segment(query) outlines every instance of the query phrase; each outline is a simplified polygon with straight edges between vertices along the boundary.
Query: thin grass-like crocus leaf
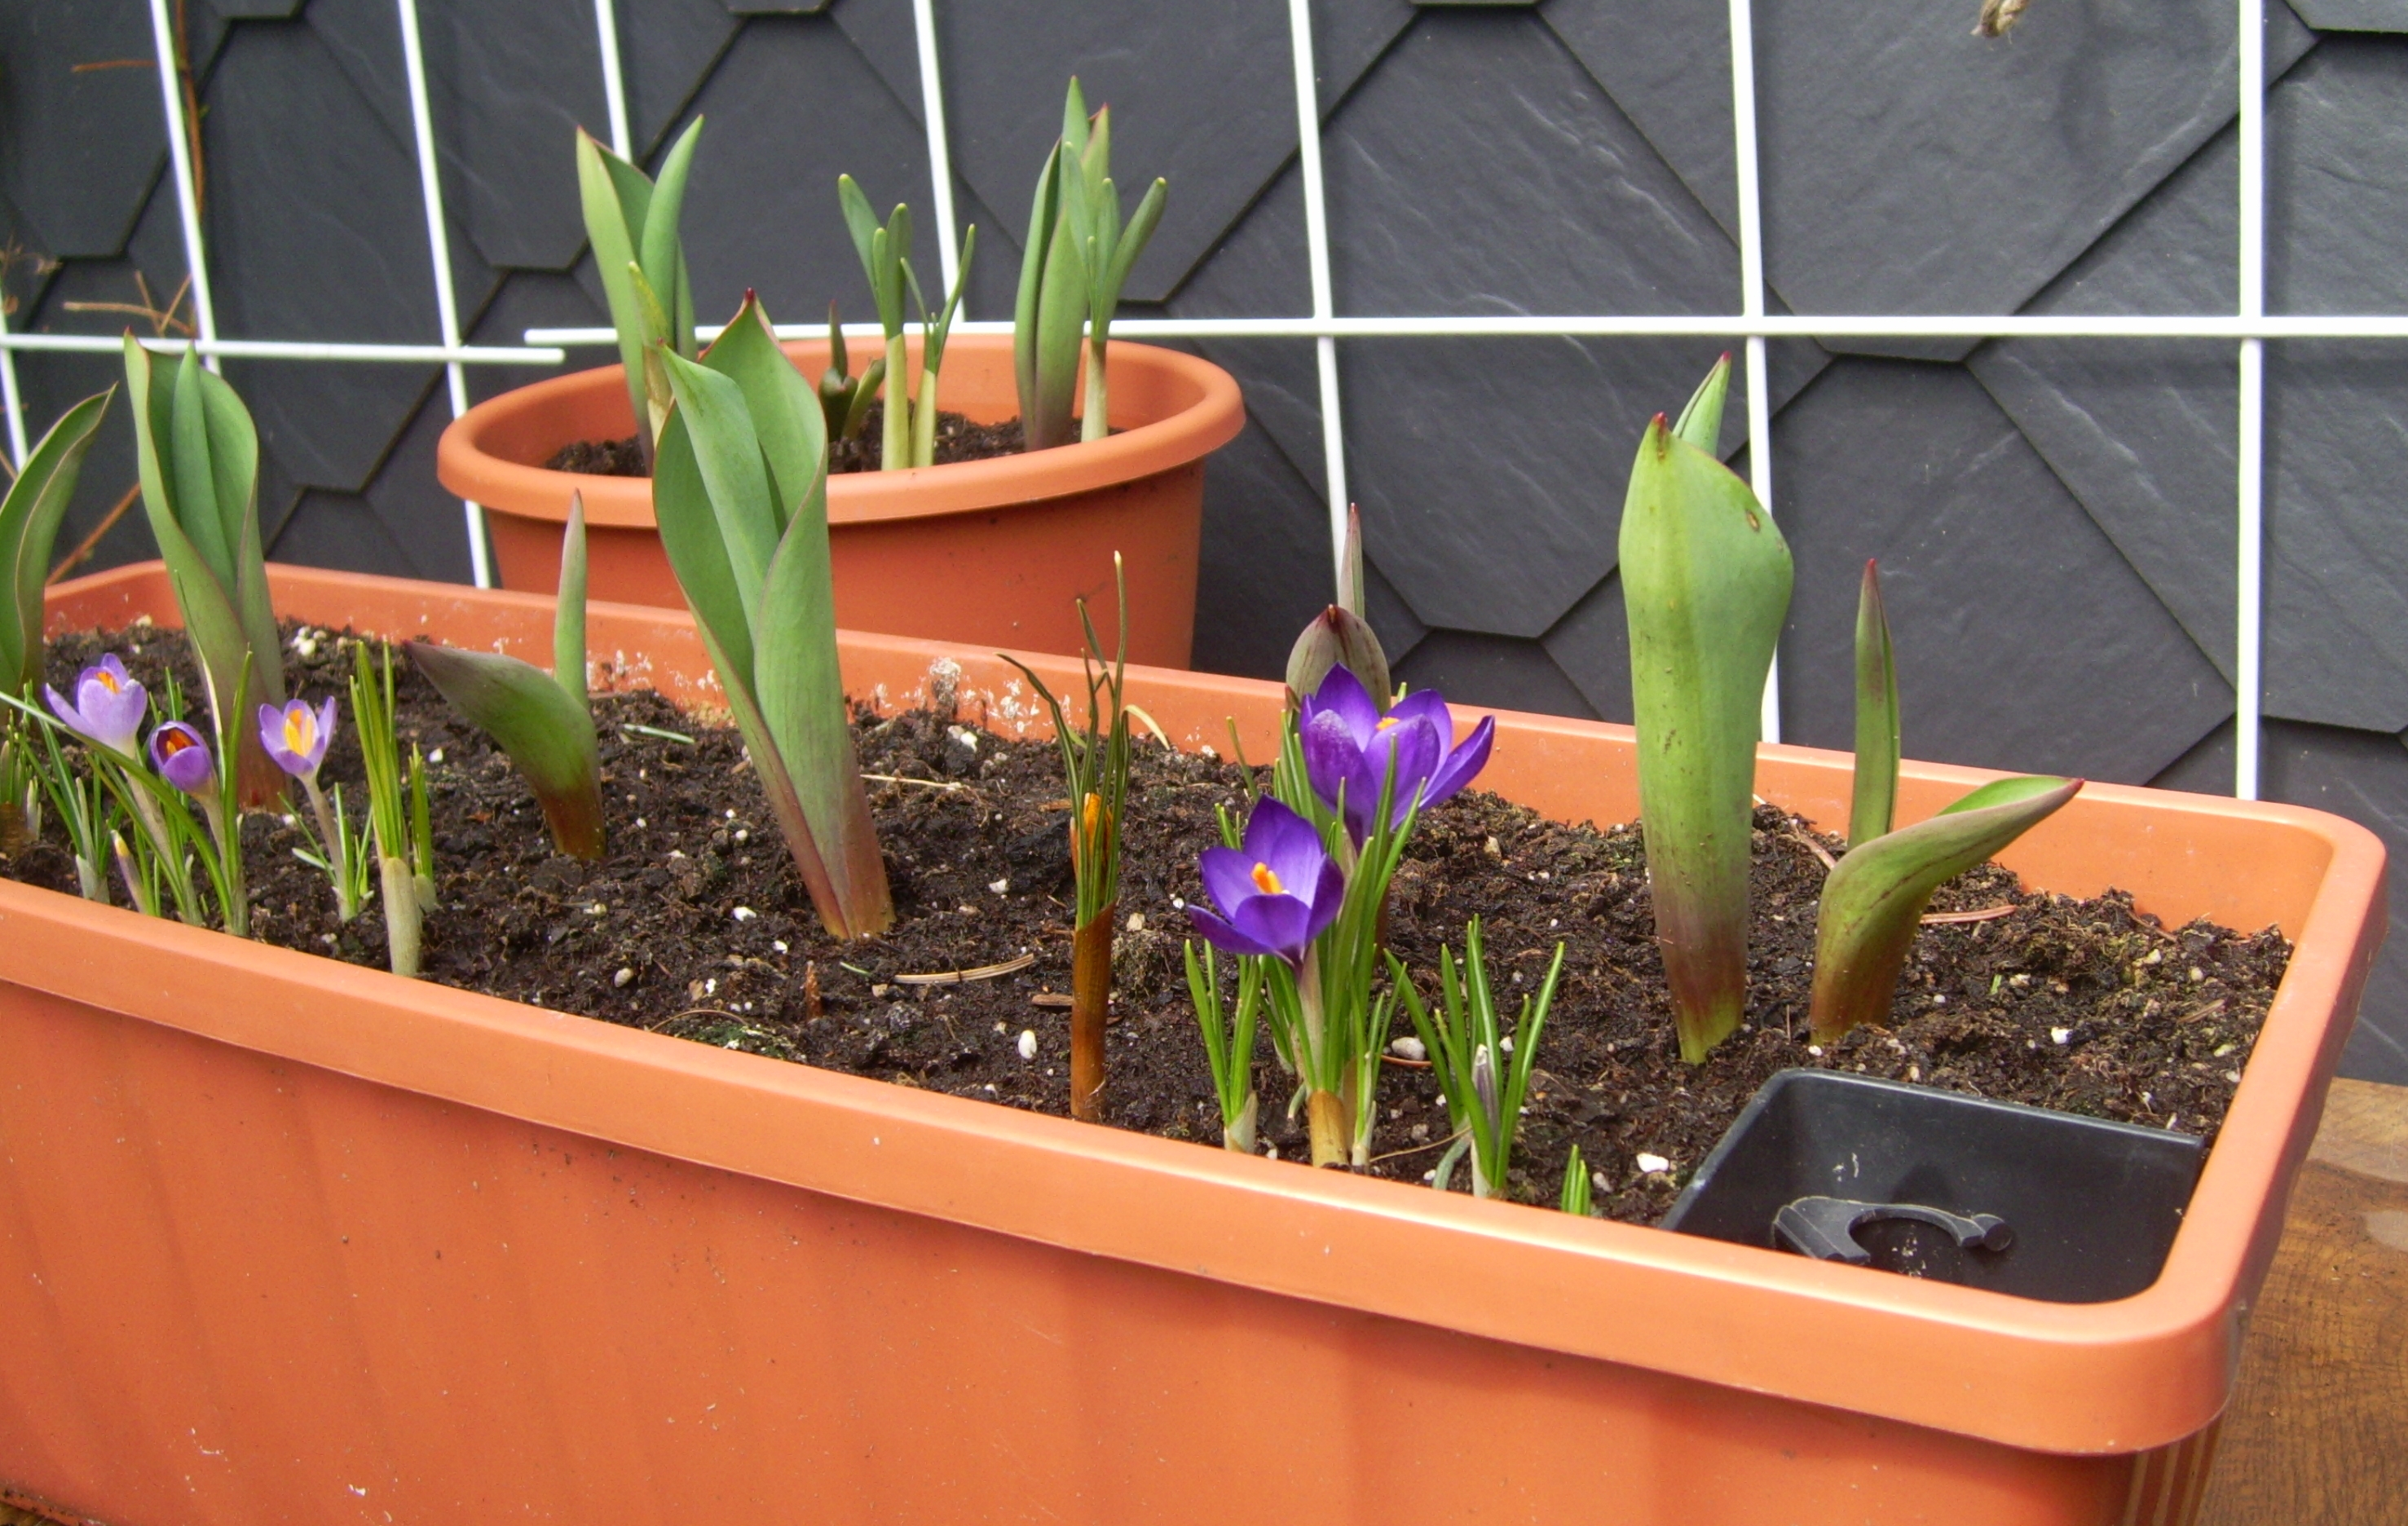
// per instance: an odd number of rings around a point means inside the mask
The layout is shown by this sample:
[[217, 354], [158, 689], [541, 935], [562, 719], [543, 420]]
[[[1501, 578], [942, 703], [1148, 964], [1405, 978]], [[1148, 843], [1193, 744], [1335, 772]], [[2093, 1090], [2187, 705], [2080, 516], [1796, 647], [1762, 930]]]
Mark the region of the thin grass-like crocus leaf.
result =
[[115, 388], [79, 402], [57, 420], [30, 453], [0, 504], [0, 556], [6, 556], [15, 607], [12, 617], [0, 622], [0, 669], [14, 691], [23, 693], [40, 680], [43, 669], [44, 588], [57, 531], [72, 497], [84, 462]]
[[285, 696], [280, 643], [268, 597], [256, 510], [257, 436], [247, 410], [230, 386], [185, 353], [171, 382], [158, 374], [158, 361], [129, 335], [124, 341], [129, 399], [135, 416], [138, 473], [147, 517], [165, 562], [190, 641], [204, 674], [216, 729], [235, 743], [240, 804], [260, 807], [280, 795], [284, 778], [243, 719], [253, 701], [281, 705]]
[[1052, 235], [1059, 221], [1062, 148], [1058, 141], [1049, 152], [1037, 182], [1014, 310], [1014, 353], [1017, 396], [1025, 423], [1035, 418], [1041, 380], [1038, 323], [1044, 274]]
[[2000, 780], [1974, 791], [1928, 819], [1854, 847], [1837, 863], [1826, 882], [1819, 904], [1815, 965], [1810, 1013], [1813, 1035], [1821, 1043], [1832, 1044], [1859, 1023], [1886, 1019], [1898, 979], [1927, 902], [1940, 885], [1991, 857], [2074, 798], [2084, 782], [2039, 776]]
[[1737, 1025], [1744, 1003], [1753, 784], [1761, 698], [1792, 588], [1792, 562], [1782, 535], [1744, 483], [1710, 454], [1675, 436], [1660, 414], [1645, 432], [1632, 473], [1619, 537], [1629, 629], [1641, 816], [1656, 914], [1684, 1058], [1697, 1063]]
[[1863, 576], [1855, 638], [1856, 727], [1852, 810], [1847, 845], [1853, 849], [1890, 832], [1892, 823], [1901, 740], [1901, 724], [1894, 649], [1881, 597], [1876, 562], [1869, 560]]
[[1719, 439], [1731, 367], [1731, 357], [1727, 352], [1721, 355], [1681, 412], [1673, 425], [1673, 436], [1719, 459]]

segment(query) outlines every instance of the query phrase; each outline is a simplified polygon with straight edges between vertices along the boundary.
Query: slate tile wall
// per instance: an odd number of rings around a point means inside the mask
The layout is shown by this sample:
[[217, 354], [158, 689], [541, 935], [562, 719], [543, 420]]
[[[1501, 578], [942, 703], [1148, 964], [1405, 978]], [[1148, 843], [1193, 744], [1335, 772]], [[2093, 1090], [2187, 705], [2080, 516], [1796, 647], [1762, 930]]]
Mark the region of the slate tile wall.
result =
[[[1850, 340], [1771, 347], [1776, 504], [1799, 560], [1784, 659], [1784, 727], [1800, 741], [1846, 741], [1845, 637], [1861, 558], [1884, 558], [1916, 756], [2225, 791], [2230, 776], [2235, 380], [2224, 344]], [[1757, 0], [1769, 300], [1775, 311], [2229, 312], [2237, 299], [2234, 7], [2223, 0], [2040, 0], [2006, 40], [1971, 38], [1972, 0]], [[1337, 303], [1343, 313], [1724, 312], [1736, 303], [1736, 214], [1722, 0], [1549, 0], [1509, 6], [1314, 0]], [[1350, 481], [1370, 525], [1372, 612], [1406, 678], [1477, 702], [1627, 719], [1628, 695], [1614, 527], [1636, 424], [1682, 399], [1718, 342], [1447, 339], [1341, 344]], [[1278, 0], [943, 0], [938, 7], [957, 208], [981, 229], [971, 310], [1008, 312], [1032, 177], [1071, 70], [1114, 112], [1123, 178], [1170, 177], [1170, 212], [1131, 282], [1129, 312], [1215, 317], [1309, 311], [1284, 5]], [[184, 0], [219, 320], [232, 335], [431, 340], [436, 317], [392, 0]], [[909, 0], [619, 0], [634, 137], [649, 159], [695, 114], [708, 120], [687, 213], [699, 307], [724, 311], [751, 285], [784, 318], [869, 308], [833, 209], [836, 173], [924, 209], [930, 180]], [[2408, 481], [2408, 355], [2394, 344], [2273, 344], [2269, 352], [2266, 793], [2353, 814], [2408, 855], [2408, 557], [2397, 484]], [[143, 0], [0, 7], [0, 277], [17, 326], [107, 334], [172, 301], [185, 277]], [[509, 343], [526, 326], [602, 321], [571, 177], [570, 127], [605, 128], [591, 8], [569, 0], [421, 0], [458, 298], [470, 338]], [[2270, 0], [2269, 303], [2276, 311], [2408, 311], [2408, 13], [2391, 0]], [[459, 512], [430, 472], [448, 406], [436, 367], [230, 365], [263, 426], [263, 515], [280, 556], [326, 565], [465, 578]], [[1310, 345], [1254, 340], [1196, 345], [1244, 382], [1250, 425], [1211, 464], [1197, 655], [1206, 667], [1268, 674], [1326, 590], [1322, 424]], [[2347, 1069], [2408, 1082], [2408, 937], [2379, 971]], [[108, 357], [34, 356], [20, 363], [33, 426], [114, 377]], [[67, 543], [92, 531], [134, 481], [122, 413], [89, 466]], [[138, 511], [99, 539], [93, 566], [150, 554]], [[473, 370], [480, 398], [528, 373]], [[1723, 444], [1745, 465], [1737, 409]]]

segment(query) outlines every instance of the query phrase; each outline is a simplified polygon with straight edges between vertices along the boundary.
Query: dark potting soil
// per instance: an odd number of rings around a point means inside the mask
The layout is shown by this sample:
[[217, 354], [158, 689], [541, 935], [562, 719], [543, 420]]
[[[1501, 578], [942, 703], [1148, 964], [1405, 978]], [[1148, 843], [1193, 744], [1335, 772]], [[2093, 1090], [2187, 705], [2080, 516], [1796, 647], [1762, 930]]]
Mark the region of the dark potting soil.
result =
[[[935, 465], [945, 465], [1012, 455], [1023, 452], [1023, 436], [1018, 417], [992, 425], [976, 424], [960, 413], [940, 410], [934, 444]], [[620, 439], [576, 442], [564, 447], [546, 462], [547, 469], [594, 475], [649, 477], [638, 436]], [[856, 434], [830, 441], [829, 468], [831, 474], [880, 470], [883, 404], [871, 403]]]
[[[857, 740], [899, 914], [889, 935], [840, 945], [820, 931], [734, 731], [685, 713], [649, 690], [596, 698], [610, 850], [594, 865], [552, 855], [534, 799], [503, 756], [399, 663], [400, 736], [426, 749], [441, 902], [424, 927], [427, 975], [451, 985], [752, 1053], [1057, 1115], [1066, 1113], [1071, 881], [1059, 756], [1051, 743], [1007, 741], [944, 713], [857, 717]], [[1770, 807], [1756, 812], [1749, 1018], [1701, 1067], [1677, 1058], [1636, 826], [1573, 827], [1472, 790], [1425, 816], [1393, 887], [1392, 945], [1430, 986], [1440, 948], [1479, 914], [1499, 995], [1534, 990], [1557, 940], [1568, 948], [1509, 1182], [1516, 1199], [1551, 1205], [1574, 1143], [1594, 1170], [1600, 1213], [1652, 1223], [1761, 1082], [1782, 1067], [1820, 1065], [2214, 1136], [2290, 952], [2276, 931], [2242, 935], [2201, 921], [2169, 930], [2115, 891], [2088, 900], [2028, 892], [1993, 865], [1943, 887], [1917, 943], [1887, 1024], [1862, 1028], [1828, 1053], [1805, 1032], [1816, 899], [1832, 839]], [[1218, 840], [1212, 808], [1243, 801], [1236, 766], [1145, 743], [1138, 748], [1126, 839], [1104, 1100], [1108, 1123], [1219, 1148], [1219, 1116], [1182, 973], [1183, 899], [1197, 896], [1197, 853]], [[259, 814], [245, 828], [255, 932], [265, 941], [366, 965], [383, 964], [385, 933], [376, 907], [339, 926], [323, 877], [293, 858], [298, 828]], [[1416, 1182], [1434, 1167], [1449, 1130], [1429, 1070], [1397, 1058], [1383, 1069], [1373, 1172]], [[62, 685], [101, 651], [116, 650], [147, 684], [172, 662], [188, 694], [201, 693], [180, 634], [149, 628], [54, 641], [49, 671]], [[288, 681], [308, 698], [337, 691], [351, 658], [335, 634], [288, 628]], [[1266, 1037], [1256, 1057], [1264, 1143], [1296, 1159], [1305, 1141]], [[56, 825], [6, 866], [13, 876], [73, 894], [73, 865]], [[364, 813], [361, 762], [347, 718], [323, 773]], [[998, 966], [1010, 972], [953, 984], [912, 979]]]

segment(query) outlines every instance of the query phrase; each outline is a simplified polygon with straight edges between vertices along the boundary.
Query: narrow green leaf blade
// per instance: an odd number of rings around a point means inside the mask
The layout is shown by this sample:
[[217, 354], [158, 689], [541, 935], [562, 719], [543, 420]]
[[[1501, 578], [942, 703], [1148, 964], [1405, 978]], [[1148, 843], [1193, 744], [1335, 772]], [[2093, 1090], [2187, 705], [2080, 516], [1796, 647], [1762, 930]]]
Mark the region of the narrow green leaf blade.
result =
[[491, 737], [506, 753], [538, 796], [555, 846], [564, 854], [585, 859], [599, 858], [604, 847], [604, 817], [600, 795], [597, 740], [591, 717], [550, 673], [514, 657], [490, 653], [457, 650], [424, 641], [409, 641], [403, 650], [461, 717]]
[[773, 533], [783, 536], [798, 507], [824, 475], [826, 443], [825, 410], [809, 384], [779, 347], [767, 313], [750, 292], [742, 306], [702, 358], [701, 364], [734, 382], [739, 390], [768, 467], [773, 493]]
[[1660, 414], [1645, 433], [1631, 477], [1619, 536], [1630, 641], [1641, 815], [1655, 910], [1684, 1058], [1696, 1063], [1736, 1027], [1744, 1003], [1753, 783], [1762, 693], [1789, 600], [1793, 564], [1783, 536], [1744, 483], [1708, 453], [1673, 436]]
[[1944, 882], [1986, 860], [2070, 801], [2084, 787], [2081, 780], [2022, 778], [1987, 785], [1938, 815], [1853, 848], [1828, 874], [1818, 908], [1816, 959], [1810, 1014], [1815, 1037], [1832, 1044], [1859, 1023], [1886, 1019], [1897, 982], [1928, 898]]
[[56, 421], [33, 449], [0, 505], [0, 549], [9, 559], [16, 605], [14, 618], [0, 623], [0, 674], [13, 675], [12, 688], [20, 692], [41, 678], [44, 609], [43, 591], [58, 528], [73, 497], [82, 465], [115, 391], [114, 387], [77, 404]]
[[[636, 255], [652, 288], [666, 300], [674, 298], [685, 275], [680, 228], [682, 201], [704, 122], [698, 115], [678, 138], [663, 160], [640, 229]], [[673, 311], [668, 335], [675, 335]]]
[[712, 645], [714, 667], [732, 698], [739, 689], [751, 704], [754, 655], [750, 622], [724, 541], [722, 530], [699, 467], [685, 415], [681, 409], [671, 412], [660, 437], [652, 482], [655, 519], [667, 558], [699, 627]]
[[1719, 439], [1731, 368], [1731, 356], [1726, 352], [1715, 363], [1682, 411], [1673, 426], [1673, 436], [1719, 459]]
[[1863, 576], [1855, 638], [1856, 726], [1852, 810], [1847, 846], [1852, 850], [1888, 832], [1892, 824], [1901, 739], [1901, 723], [1894, 651], [1881, 596], [1876, 562], [1869, 560]]
[[1058, 140], [1048, 155], [1038, 180], [1024, 251], [1023, 266], [1016, 295], [1014, 316], [1014, 357], [1018, 399], [1024, 422], [1037, 417], [1039, 382], [1038, 321], [1051, 242], [1059, 222], [1062, 147]]
[[586, 671], [586, 617], [588, 569], [586, 525], [580, 492], [573, 492], [563, 543], [563, 552], [557, 586], [553, 648], [553, 677], [563, 692], [590, 721], [590, 705]]
[[685, 419], [696, 463], [720, 530], [747, 626], [758, 630], [763, 583], [777, 544], [777, 521], [765, 458], [742, 391], [735, 381], [695, 362], [661, 353], [676, 399], [676, 413]]
[[[727, 684], [730, 708], [778, 826], [823, 924], [839, 939], [853, 936], [793, 783], [748, 682], [746, 685]], [[727, 657], [709, 628], [698, 626], [708, 654], [723, 678], [728, 671]]]
[[837, 184], [842, 217], [861, 265], [874, 293], [878, 283], [878, 265], [875, 257], [874, 239], [881, 226], [865, 194], [849, 174], [840, 174]]
[[653, 435], [642, 380], [647, 349], [646, 325], [627, 270], [638, 261], [638, 230], [641, 230], [652, 190], [648, 180], [580, 128], [576, 151], [582, 215], [590, 245], [616, 333], [637, 432], [648, 439]]
[[212, 438], [200, 378], [208, 374], [189, 349], [179, 360], [174, 383], [172, 423], [167, 459], [176, 485], [176, 504], [181, 527], [221, 585], [229, 590], [235, 586], [234, 539], [228, 532], [231, 517], [220, 501], [220, 477], [211, 461]]
[[1147, 190], [1110, 257], [1096, 309], [1099, 324], [1108, 328], [1127, 277], [1159, 223], [1167, 204], [1167, 180], [1157, 178]]
[[772, 562], [763, 604], [767, 619], [756, 630], [758, 699], [763, 718], [824, 863], [842, 922], [831, 928], [853, 938], [882, 930], [893, 922], [891, 895], [853, 741], [838, 662], [824, 491], [806, 499]]

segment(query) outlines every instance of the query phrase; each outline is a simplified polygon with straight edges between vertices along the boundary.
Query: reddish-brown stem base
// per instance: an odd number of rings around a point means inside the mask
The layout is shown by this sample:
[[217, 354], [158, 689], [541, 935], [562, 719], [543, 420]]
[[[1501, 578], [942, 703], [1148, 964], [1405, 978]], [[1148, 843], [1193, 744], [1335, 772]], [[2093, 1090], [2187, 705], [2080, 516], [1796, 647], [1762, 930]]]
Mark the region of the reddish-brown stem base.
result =
[[1070, 1030], [1070, 1106], [1073, 1118], [1097, 1122], [1100, 1116], [1100, 1094], [1104, 1085], [1105, 1032], [1111, 982], [1115, 906], [1107, 906], [1074, 932]]

